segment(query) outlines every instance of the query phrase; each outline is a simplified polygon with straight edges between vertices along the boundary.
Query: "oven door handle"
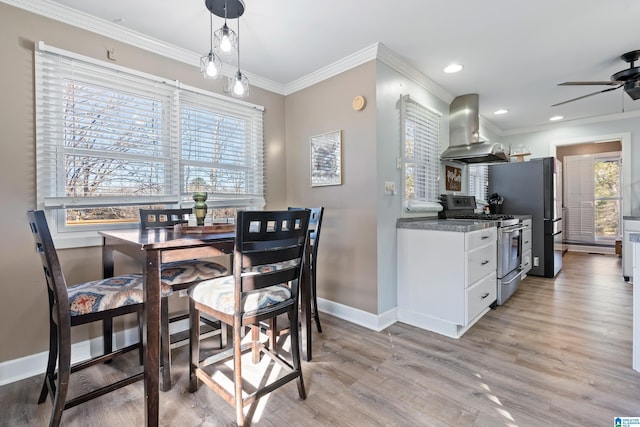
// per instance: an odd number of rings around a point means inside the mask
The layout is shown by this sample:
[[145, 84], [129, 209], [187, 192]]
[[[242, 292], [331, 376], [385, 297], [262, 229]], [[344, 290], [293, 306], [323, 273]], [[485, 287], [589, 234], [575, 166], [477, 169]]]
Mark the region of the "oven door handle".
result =
[[527, 227], [520, 225], [512, 225], [514, 226], [501, 227], [500, 230], [502, 232], [507, 232], [520, 231], [525, 229]]

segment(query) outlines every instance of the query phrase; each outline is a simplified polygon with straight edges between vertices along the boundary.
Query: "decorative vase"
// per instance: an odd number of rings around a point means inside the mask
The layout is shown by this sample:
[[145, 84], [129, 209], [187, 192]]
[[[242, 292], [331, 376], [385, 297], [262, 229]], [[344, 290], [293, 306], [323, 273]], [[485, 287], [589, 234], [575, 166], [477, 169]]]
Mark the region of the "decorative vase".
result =
[[193, 192], [193, 199], [195, 202], [194, 209], [194, 213], [196, 217], [197, 225], [202, 226], [204, 225], [205, 217], [207, 213], [207, 208], [206, 201], [208, 196], [207, 192]]

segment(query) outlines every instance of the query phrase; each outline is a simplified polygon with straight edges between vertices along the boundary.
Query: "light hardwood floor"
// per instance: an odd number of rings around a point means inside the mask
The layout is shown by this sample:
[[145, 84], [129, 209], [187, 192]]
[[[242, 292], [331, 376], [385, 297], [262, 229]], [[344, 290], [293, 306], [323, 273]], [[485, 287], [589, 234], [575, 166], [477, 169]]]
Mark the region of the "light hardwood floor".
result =
[[[554, 280], [529, 276], [506, 304], [491, 311], [460, 339], [455, 340], [399, 323], [381, 332], [375, 332], [327, 315], [321, 315], [324, 333], [314, 333], [313, 360], [303, 364], [308, 399], [299, 401], [295, 384], [291, 383], [261, 400], [257, 407], [252, 407], [254, 426], [610, 426], [615, 416], [640, 416], [640, 374], [631, 369], [632, 305], [632, 286], [621, 279], [620, 259], [613, 256], [567, 253], [562, 272]], [[161, 426], [211, 426], [234, 425], [234, 410], [204, 385], [194, 394], [188, 393], [187, 350], [184, 346], [174, 353], [173, 390], [161, 394]], [[138, 383], [64, 412], [63, 426], [143, 426], [142, 383]], [[0, 387], [0, 426], [47, 425], [50, 403], [36, 405], [41, 380], [38, 376]], [[72, 381], [72, 388], [85, 387], [98, 376], [118, 375], [118, 371], [138, 369], [134, 353], [126, 360], [99, 368]]]

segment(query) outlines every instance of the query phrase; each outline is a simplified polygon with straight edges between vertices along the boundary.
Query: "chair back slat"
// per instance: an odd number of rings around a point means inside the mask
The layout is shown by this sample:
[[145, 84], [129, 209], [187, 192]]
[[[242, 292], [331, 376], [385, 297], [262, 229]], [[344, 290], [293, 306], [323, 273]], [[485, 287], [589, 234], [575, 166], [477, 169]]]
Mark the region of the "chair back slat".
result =
[[175, 224], [188, 223], [188, 217], [193, 211], [189, 208], [180, 208], [178, 209], [139, 209], [140, 225], [141, 229], [164, 228], [172, 228]]
[[309, 233], [310, 243], [312, 247], [312, 251], [311, 255], [312, 261], [314, 264], [317, 257], [317, 253], [319, 245], [320, 235], [323, 216], [324, 211], [324, 207], [311, 208], [289, 207], [288, 210], [294, 210], [309, 209], [311, 213], [310, 216], [308, 230], [309, 228]]
[[307, 209], [296, 211], [239, 211], [237, 215], [236, 228], [236, 241], [234, 255], [234, 274], [236, 282], [240, 286], [239, 293], [285, 283], [291, 283], [292, 298], [297, 298], [299, 284], [307, 240], [307, 232], [310, 213]]

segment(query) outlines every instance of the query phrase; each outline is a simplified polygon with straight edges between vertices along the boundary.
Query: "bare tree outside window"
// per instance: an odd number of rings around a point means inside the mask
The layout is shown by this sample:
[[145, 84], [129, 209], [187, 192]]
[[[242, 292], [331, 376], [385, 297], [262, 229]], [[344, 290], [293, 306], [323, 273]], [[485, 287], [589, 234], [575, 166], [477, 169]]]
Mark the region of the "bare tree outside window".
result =
[[613, 159], [596, 159], [594, 163], [594, 190], [595, 230], [596, 238], [617, 238], [620, 234], [620, 163], [618, 158]]

